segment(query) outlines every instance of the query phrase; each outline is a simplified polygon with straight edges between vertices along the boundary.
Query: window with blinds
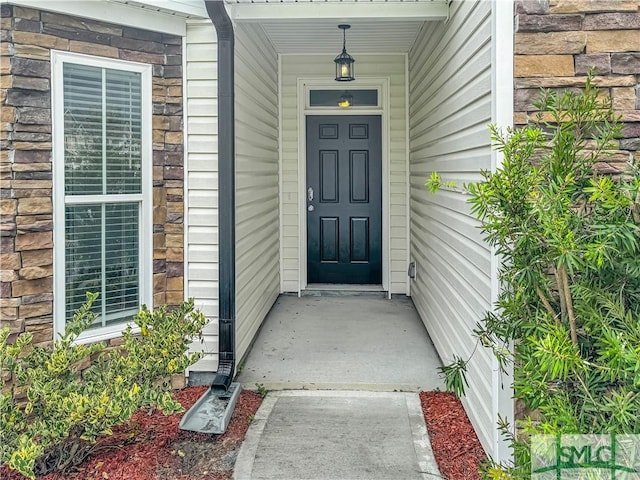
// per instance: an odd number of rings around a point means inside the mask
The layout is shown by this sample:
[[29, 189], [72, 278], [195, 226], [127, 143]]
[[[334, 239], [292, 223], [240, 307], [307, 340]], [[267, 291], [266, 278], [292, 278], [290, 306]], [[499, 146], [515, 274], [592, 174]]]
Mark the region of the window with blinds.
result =
[[[58, 196], [57, 208], [64, 211], [64, 251], [57, 252], [64, 262], [64, 313], [66, 323], [72, 318], [75, 310], [86, 301], [86, 291], [100, 294], [92, 307], [99, 316], [91, 329], [108, 329], [129, 321], [143, 303], [148, 303], [149, 299], [143, 297], [142, 283], [151, 281], [146, 272], [142, 252], [152, 247], [143, 245], [145, 223], [143, 219], [147, 208], [143, 174], [149, 155], [143, 138], [145, 95], [150, 95], [143, 78], [144, 71], [137, 65], [129, 71], [124, 63], [104, 59], [103, 66], [92, 57], [92, 62], [79, 62], [64, 58], [54, 66], [57, 82], [62, 82], [53, 108], [61, 109], [54, 116], [63, 126], [57, 125], [55, 140], [61, 145], [55, 150], [63, 159], [53, 158], [57, 168], [64, 168], [55, 189], [64, 193]], [[56, 276], [61, 274], [61, 268], [56, 268]], [[58, 221], [53, 228], [61, 228]]]

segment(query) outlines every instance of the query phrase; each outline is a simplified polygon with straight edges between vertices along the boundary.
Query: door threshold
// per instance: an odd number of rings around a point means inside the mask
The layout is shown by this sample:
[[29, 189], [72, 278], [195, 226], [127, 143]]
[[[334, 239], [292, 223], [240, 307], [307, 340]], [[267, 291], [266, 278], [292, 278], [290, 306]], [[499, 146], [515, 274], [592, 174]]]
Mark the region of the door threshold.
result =
[[300, 293], [304, 296], [352, 296], [359, 295], [382, 296], [386, 296], [386, 292], [381, 285], [357, 284], [308, 284], [306, 288]]

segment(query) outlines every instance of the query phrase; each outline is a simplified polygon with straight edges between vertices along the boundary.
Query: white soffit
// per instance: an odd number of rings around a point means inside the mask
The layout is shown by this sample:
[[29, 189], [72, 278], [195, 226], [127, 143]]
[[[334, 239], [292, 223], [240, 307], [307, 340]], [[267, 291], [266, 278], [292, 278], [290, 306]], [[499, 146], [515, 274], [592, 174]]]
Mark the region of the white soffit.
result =
[[423, 23], [422, 21], [389, 21], [381, 22], [373, 20], [346, 19], [338, 21], [330, 21], [326, 20], [318, 21], [305, 20], [287, 21], [264, 21], [261, 25], [277, 52], [285, 54], [328, 54], [337, 55], [342, 48], [342, 33], [337, 27], [338, 23], [350, 23], [351, 27], [346, 34], [348, 52], [354, 55], [361, 53], [377, 54], [382, 53], [401, 53], [408, 52], [415, 40]]
[[443, 21], [448, 18], [449, 0], [225, 0], [229, 14], [236, 23], [253, 22], [261, 25], [277, 52], [284, 54], [338, 54], [342, 46], [342, 36], [336, 25], [346, 22], [352, 26], [347, 32], [347, 49], [351, 54], [366, 53], [404, 53], [410, 50], [424, 22], [433, 21]]

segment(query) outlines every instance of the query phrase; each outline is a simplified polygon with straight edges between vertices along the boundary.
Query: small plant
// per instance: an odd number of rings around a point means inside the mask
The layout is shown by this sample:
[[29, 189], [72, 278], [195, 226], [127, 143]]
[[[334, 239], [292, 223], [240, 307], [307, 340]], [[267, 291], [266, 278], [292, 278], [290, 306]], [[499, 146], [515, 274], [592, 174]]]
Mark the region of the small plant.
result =
[[[485, 471], [486, 478], [530, 478], [528, 436], [537, 434], [604, 433], [640, 433], [640, 168], [631, 162], [626, 171], [614, 176], [598, 173], [597, 162], [605, 162], [620, 130], [609, 99], [604, 98], [588, 76], [584, 91], [544, 92], [536, 106], [542, 112], [536, 124], [504, 131], [490, 127], [494, 146], [505, 155], [503, 163], [494, 173], [483, 172], [483, 181], [465, 186], [470, 196], [471, 212], [480, 220], [483, 236], [500, 258], [501, 291], [494, 312], [488, 312], [475, 331], [479, 343], [492, 349], [501, 365], [514, 362], [514, 394], [531, 413], [518, 422], [515, 434], [505, 419], [500, 426], [514, 448], [515, 466], [490, 465]], [[444, 369], [448, 387], [460, 394], [464, 391], [467, 360], [458, 358]], [[442, 188], [444, 182], [434, 175], [426, 182], [433, 191]]]
[[263, 398], [267, 395], [268, 391], [262, 383], [255, 383], [257, 393]]
[[189, 339], [199, 334], [206, 321], [203, 314], [195, 311], [192, 300], [169, 314], [165, 307], [152, 312], [144, 308], [133, 318], [141, 333], [135, 336], [130, 325], [123, 333], [124, 344], [120, 347], [108, 349], [101, 343], [85, 345], [75, 343], [76, 337], [96, 319], [90, 308], [98, 294], [88, 294], [86, 303], [75, 313], [64, 334], [49, 347], [33, 346], [31, 333], [22, 334], [10, 345], [8, 328], [0, 331], [0, 462], [30, 478], [53, 471], [63, 471], [82, 462], [91, 451], [98, 436], [111, 434], [112, 427], [127, 421], [138, 408], [160, 408], [166, 414], [182, 410], [169, 394], [171, 375], [182, 372], [199, 358], [200, 354], [188, 354]]

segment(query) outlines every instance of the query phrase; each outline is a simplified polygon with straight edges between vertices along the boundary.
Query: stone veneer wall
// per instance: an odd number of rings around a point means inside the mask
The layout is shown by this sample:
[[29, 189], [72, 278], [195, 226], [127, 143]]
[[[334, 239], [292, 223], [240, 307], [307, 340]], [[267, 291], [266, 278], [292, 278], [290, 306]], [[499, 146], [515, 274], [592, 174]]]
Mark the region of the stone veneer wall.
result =
[[[51, 103], [50, 82], [51, 74], [50, 53], [52, 49], [153, 64], [153, 277], [154, 305], [179, 305], [183, 300], [184, 267], [183, 244], [183, 185], [182, 37], [3, 4], [0, 8], [0, 54], [0, 241], [0, 326], [9, 326], [13, 335], [26, 331], [34, 332], [34, 343], [43, 344], [53, 340], [53, 248]], [[121, 341], [115, 338], [110, 344], [116, 345]]]
[[612, 98], [613, 106], [624, 122], [623, 137], [618, 142], [618, 149], [607, 164], [598, 164], [599, 170], [612, 173], [625, 169], [629, 161], [640, 162], [640, 0], [516, 0], [515, 36], [514, 123], [518, 125], [526, 124], [535, 110], [532, 104], [539, 94], [541, 88], [579, 87], [584, 85], [585, 77], [591, 67], [595, 68], [595, 83], [606, 90]]

